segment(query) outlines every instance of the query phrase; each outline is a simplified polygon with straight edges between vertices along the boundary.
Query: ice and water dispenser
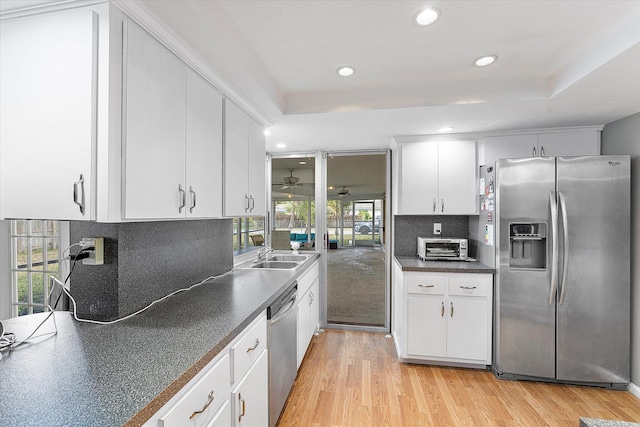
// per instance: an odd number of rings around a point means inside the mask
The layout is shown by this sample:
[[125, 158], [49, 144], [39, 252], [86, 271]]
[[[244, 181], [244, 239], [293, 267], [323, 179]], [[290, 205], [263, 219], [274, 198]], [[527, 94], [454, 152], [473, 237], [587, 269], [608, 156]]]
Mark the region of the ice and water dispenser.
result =
[[534, 269], [546, 269], [546, 246], [547, 223], [512, 223], [509, 225], [510, 235], [510, 254], [509, 265], [511, 268]]

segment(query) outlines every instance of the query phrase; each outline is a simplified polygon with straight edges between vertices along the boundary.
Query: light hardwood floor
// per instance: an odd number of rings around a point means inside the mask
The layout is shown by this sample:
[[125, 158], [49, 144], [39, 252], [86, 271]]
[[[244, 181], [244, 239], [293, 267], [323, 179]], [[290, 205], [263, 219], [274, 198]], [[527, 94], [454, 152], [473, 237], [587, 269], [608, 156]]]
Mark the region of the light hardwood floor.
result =
[[403, 426], [578, 426], [580, 417], [609, 419], [640, 422], [640, 401], [630, 393], [596, 388], [531, 382], [498, 380], [488, 371], [407, 364], [398, 363], [392, 340], [380, 334], [333, 330], [329, 330], [313, 339], [277, 427], [332, 426]]

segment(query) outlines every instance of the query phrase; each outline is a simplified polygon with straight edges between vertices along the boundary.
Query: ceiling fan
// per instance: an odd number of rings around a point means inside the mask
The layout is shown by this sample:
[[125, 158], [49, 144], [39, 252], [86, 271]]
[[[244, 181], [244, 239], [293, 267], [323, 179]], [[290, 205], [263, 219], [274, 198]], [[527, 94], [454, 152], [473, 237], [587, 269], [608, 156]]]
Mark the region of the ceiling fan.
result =
[[285, 177], [284, 176], [283, 181], [282, 185], [284, 185], [279, 189], [286, 189], [292, 187], [299, 186], [303, 186], [303, 183], [299, 182], [299, 178], [294, 176], [293, 175], [293, 171], [294, 173], [295, 169], [289, 169], [290, 175], [291, 176]]
[[342, 189], [337, 191], [337, 195], [341, 197], [345, 196], [349, 194], [349, 190], [345, 188], [347, 187], [346, 186], [342, 186]]

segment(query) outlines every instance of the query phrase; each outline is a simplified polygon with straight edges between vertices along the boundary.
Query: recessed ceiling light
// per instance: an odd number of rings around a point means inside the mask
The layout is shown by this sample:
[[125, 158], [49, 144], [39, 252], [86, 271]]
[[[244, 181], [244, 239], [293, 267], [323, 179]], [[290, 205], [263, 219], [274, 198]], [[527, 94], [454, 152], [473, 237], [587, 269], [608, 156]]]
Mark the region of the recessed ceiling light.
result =
[[306, 161], [300, 161], [299, 164], [302, 165], [306, 165]]
[[343, 66], [337, 69], [338, 76], [339, 75], [342, 77], [347, 77], [352, 76], [355, 72], [355, 68], [350, 66]]
[[497, 61], [498, 57], [495, 55], [485, 55], [487, 56], [482, 56], [474, 60], [474, 65], [480, 67], [484, 67], [492, 64]]
[[443, 133], [449, 132], [453, 131], [454, 128], [452, 127], [446, 126], [439, 129], [438, 128], [438, 132]]
[[333, 186], [329, 186], [328, 188], [329, 190], [333, 190], [335, 188]]
[[271, 132], [267, 129], [264, 130], [264, 135], [266, 136], [270, 136], [271, 134]]
[[426, 26], [431, 24], [435, 22], [439, 18], [440, 12], [437, 8], [425, 8], [417, 13], [414, 17], [414, 21], [420, 26]]
[[286, 148], [286, 144], [284, 143], [279, 143], [275, 145], [277, 146], [275, 147], [280, 148]]

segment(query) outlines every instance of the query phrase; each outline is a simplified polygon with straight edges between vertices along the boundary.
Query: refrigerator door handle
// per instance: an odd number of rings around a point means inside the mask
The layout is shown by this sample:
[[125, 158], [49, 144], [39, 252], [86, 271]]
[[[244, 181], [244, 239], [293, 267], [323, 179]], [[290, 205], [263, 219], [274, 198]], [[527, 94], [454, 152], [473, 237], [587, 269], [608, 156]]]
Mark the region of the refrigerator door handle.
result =
[[568, 259], [567, 255], [569, 252], [569, 234], [567, 220], [567, 210], [566, 201], [564, 193], [559, 192], [559, 204], [561, 209], [563, 230], [563, 269], [561, 285], [561, 290], [559, 304], [563, 304], [565, 299], [566, 293], [567, 282], [568, 268]]
[[558, 207], [555, 198], [555, 193], [550, 191], [549, 197], [549, 201], [551, 213], [552, 248], [551, 282], [550, 287], [549, 304], [553, 304], [554, 302], [557, 289], [558, 251]]

